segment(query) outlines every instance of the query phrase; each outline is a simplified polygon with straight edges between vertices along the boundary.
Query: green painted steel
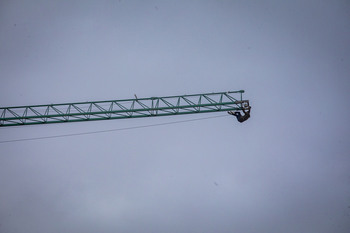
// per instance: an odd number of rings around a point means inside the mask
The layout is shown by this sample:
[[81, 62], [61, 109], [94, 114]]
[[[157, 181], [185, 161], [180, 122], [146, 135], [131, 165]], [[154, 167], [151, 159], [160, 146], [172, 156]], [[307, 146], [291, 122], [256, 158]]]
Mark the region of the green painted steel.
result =
[[189, 95], [160, 97], [140, 98], [120, 100], [70, 103], [26, 106], [6, 107], [0, 107], [0, 127], [9, 126], [57, 123], [102, 120], [132, 118], [162, 116], [216, 112], [221, 111], [241, 110], [245, 107], [242, 105], [249, 102], [241, 98], [245, 90], [239, 91], [234, 91]]

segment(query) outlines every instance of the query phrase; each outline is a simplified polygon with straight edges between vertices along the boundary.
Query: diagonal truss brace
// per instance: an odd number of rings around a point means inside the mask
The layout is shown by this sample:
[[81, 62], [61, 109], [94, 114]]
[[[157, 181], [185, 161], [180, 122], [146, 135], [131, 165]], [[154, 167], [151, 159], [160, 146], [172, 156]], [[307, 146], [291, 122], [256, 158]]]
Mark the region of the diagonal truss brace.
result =
[[242, 97], [244, 90], [234, 91], [212, 93], [161, 97], [141, 98], [118, 100], [87, 102], [42, 105], [7, 107], [0, 107], [0, 127], [7, 126], [26, 125], [71, 122], [102, 120], [145, 117], [177, 115], [188, 114], [238, 110], [242, 110], [250, 102], [247, 100], [243, 100]]

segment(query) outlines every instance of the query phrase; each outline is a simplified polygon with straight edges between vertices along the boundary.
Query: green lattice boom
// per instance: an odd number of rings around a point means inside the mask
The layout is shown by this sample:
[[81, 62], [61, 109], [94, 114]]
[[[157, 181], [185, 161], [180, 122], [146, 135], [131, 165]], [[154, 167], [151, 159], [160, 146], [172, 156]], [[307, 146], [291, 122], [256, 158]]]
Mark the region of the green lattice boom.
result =
[[244, 104], [249, 102], [241, 98], [245, 90], [233, 91], [213, 93], [174, 96], [143, 98], [139, 98], [118, 100], [70, 103], [26, 106], [6, 107], [0, 107], [0, 127], [11, 126], [56, 123], [88, 121], [130, 118], [164, 116], [187, 114], [217, 112], [221, 111], [242, 110]]

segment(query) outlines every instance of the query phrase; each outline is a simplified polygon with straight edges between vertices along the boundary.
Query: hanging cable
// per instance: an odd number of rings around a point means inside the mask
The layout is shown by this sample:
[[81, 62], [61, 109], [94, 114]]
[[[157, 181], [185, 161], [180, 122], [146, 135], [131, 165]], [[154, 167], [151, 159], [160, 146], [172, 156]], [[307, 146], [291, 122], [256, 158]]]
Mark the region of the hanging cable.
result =
[[30, 138], [16, 139], [10, 140], [0, 141], [0, 143], [7, 143], [14, 142], [29, 141], [38, 140], [56, 138], [67, 137], [85, 135], [102, 133], [118, 131], [132, 130], [134, 129], [147, 128], [151, 127], [167, 125], [183, 123], [187, 122], [204, 120], [209, 119], [224, 117], [227, 117], [227, 115], [219, 115], [221, 116], [216, 116], [201, 118], [191, 119], [187, 120], [177, 121], [162, 123], [148, 125], [120, 128], [107, 130], [103, 130], [86, 132], [78, 133], [67, 134], [48, 136]]

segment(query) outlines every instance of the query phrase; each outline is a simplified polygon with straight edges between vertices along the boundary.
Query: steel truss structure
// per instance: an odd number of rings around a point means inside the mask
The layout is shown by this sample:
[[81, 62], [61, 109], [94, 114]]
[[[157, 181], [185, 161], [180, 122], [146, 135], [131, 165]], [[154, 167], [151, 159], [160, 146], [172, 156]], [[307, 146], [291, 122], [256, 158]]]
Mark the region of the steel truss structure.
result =
[[243, 90], [239, 91], [233, 91], [213, 93], [161, 97], [141, 98], [130, 99], [105, 101], [85, 102], [26, 106], [6, 107], [0, 107], [0, 127], [10, 126], [41, 124], [87, 121], [130, 118], [163, 116], [213, 112], [237, 110], [241, 110], [249, 105], [249, 101], [242, 99]]

